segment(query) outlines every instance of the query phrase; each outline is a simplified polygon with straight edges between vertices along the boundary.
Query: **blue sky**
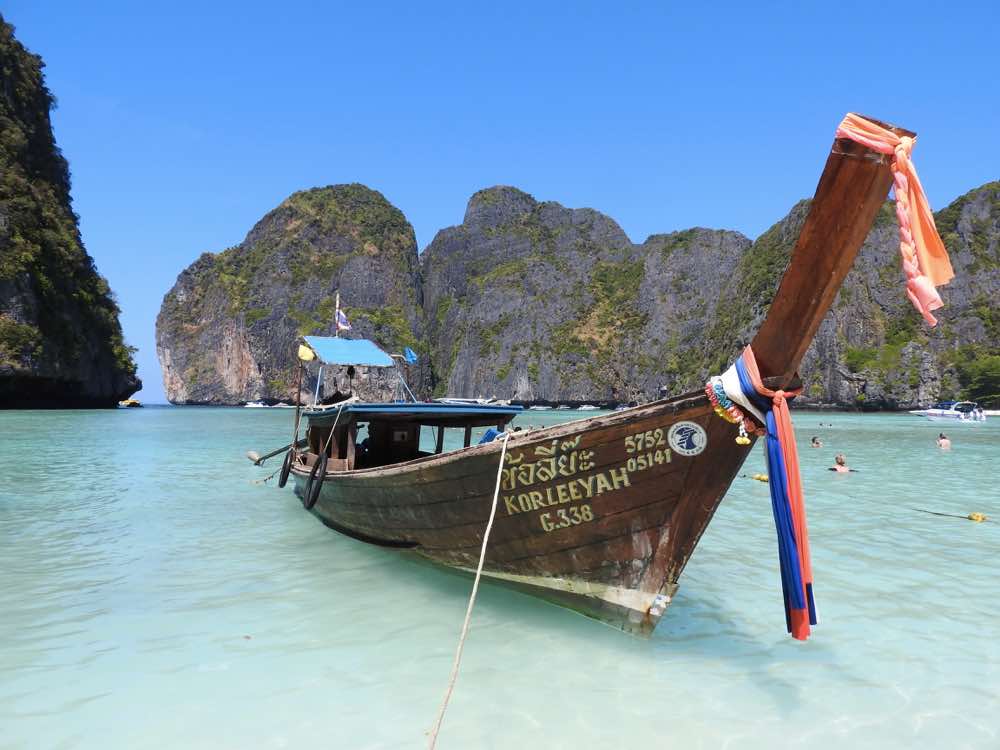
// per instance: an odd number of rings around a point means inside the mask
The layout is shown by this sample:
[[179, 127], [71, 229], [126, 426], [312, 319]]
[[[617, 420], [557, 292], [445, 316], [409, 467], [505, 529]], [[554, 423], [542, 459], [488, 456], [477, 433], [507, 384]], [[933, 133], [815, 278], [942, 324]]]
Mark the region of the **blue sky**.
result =
[[160, 302], [180, 271], [200, 254], [238, 244], [256, 220], [296, 189], [358, 181], [384, 193], [412, 221], [422, 250], [439, 229], [461, 222], [468, 196], [487, 185], [513, 184], [544, 200], [597, 208], [617, 220], [632, 239], [693, 226], [732, 228], [754, 237], [783, 216], [795, 201], [812, 194], [836, 125], [846, 111], [859, 111], [919, 131], [915, 160], [935, 209], [1000, 174], [997, 140], [1000, 135], [1000, 6], [994, 3], [606, 3], [430, 3], [174, 2], [167, 4], [7, 0], [3, 13], [23, 43], [46, 60], [47, 82], [60, 104], [52, 116], [56, 137], [72, 169], [74, 202], [88, 250], [118, 296], [126, 338], [138, 348], [143, 401], [164, 401], [153, 327]]

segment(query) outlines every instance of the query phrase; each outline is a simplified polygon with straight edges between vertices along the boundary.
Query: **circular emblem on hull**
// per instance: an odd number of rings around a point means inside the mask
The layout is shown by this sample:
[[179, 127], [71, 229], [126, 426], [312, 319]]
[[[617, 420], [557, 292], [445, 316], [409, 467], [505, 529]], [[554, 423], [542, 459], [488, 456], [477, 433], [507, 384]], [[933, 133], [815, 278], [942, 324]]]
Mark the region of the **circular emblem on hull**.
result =
[[702, 453], [707, 444], [707, 435], [705, 431], [699, 424], [689, 421], [680, 421], [671, 426], [668, 433], [668, 441], [671, 449], [681, 456], [694, 456]]

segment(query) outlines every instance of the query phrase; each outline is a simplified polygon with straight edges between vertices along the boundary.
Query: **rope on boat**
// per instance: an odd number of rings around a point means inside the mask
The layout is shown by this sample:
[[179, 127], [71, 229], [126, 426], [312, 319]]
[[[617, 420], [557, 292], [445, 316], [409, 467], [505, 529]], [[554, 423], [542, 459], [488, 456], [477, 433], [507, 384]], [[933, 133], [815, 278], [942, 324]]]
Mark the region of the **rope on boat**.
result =
[[350, 402], [349, 400], [343, 403], [338, 407], [336, 416], [333, 424], [328, 434], [326, 442], [320, 455], [327, 453], [333, 437], [338, 422], [343, 410], [343, 406]]
[[281, 465], [277, 469], [268, 476], [266, 478], [254, 480], [251, 482], [255, 485], [265, 484], [281, 471]]
[[497, 507], [503, 466], [510, 432], [504, 432], [497, 474], [495, 490], [490, 515], [485, 530], [480, 556], [470, 597], [447, 688], [434, 726], [431, 731], [429, 745], [430, 750], [434, 750], [439, 732], [458, 674], [460, 663], [483, 568], [487, 546]]

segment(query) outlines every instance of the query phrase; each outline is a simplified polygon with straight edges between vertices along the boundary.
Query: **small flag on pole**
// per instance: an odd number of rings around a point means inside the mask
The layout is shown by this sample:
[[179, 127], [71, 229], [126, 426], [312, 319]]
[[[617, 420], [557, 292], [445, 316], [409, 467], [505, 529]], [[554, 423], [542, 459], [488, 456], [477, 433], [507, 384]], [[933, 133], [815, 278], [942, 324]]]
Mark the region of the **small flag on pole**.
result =
[[416, 364], [418, 360], [418, 355], [409, 347], [404, 347], [404, 357], [405, 361], [409, 364]]
[[348, 319], [342, 310], [338, 309], [336, 312], [336, 327], [337, 331], [344, 331], [351, 330], [351, 325]]

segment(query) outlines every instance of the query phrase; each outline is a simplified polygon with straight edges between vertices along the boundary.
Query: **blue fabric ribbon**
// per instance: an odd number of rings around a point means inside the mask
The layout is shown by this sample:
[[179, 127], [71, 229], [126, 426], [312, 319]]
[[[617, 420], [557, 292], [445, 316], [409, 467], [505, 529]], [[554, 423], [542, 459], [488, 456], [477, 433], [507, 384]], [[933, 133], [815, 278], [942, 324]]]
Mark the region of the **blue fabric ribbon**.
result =
[[807, 603], [803, 592], [802, 573], [788, 493], [785, 465], [771, 400], [757, 393], [741, 359], [736, 360], [735, 366], [743, 394], [766, 416], [766, 458], [769, 478], [768, 482], [777, 537], [783, 596], [785, 604], [786, 624], [791, 633], [790, 610], [809, 608], [811, 625], [816, 623], [815, 612], [810, 589]]

